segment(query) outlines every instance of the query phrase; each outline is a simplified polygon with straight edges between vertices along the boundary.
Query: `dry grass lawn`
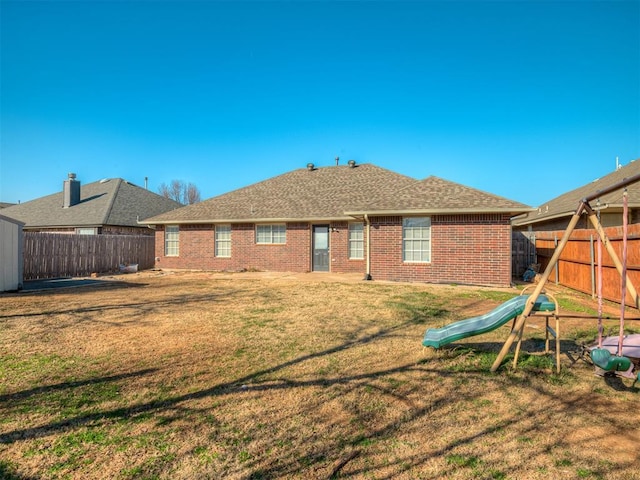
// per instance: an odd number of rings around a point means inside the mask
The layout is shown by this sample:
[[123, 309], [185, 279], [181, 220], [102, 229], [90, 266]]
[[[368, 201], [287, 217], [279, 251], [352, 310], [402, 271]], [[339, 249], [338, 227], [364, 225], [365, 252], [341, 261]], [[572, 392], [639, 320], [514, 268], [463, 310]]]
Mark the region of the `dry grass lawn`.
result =
[[[553, 359], [524, 355], [516, 372], [507, 361], [495, 375], [488, 371], [509, 331], [508, 326], [436, 351], [420, 346], [425, 330], [488, 311], [519, 292], [462, 287], [356, 281], [310, 274], [302, 277], [280, 275], [147, 272], [115, 278], [121, 282], [114, 286], [0, 295], [0, 477], [8, 479], [269, 479], [281, 478], [422, 479], [640, 479], [640, 427], [639, 390], [631, 381], [596, 377], [586, 362], [571, 363], [564, 354], [562, 374], [552, 373]], [[563, 350], [575, 348], [576, 340], [594, 339], [595, 321], [563, 322]], [[530, 325], [525, 332], [527, 350], [540, 350], [544, 333], [541, 321]], [[558, 291], [557, 296], [580, 311], [577, 295]]]

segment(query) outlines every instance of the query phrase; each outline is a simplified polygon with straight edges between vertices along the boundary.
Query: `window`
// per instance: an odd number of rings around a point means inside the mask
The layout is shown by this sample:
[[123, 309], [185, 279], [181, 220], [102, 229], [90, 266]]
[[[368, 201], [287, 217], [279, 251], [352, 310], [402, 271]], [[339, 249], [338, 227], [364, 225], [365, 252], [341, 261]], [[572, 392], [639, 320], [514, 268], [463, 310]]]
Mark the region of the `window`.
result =
[[231, 225], [217, 225], [215, 228], [215, 257], [231, 257]]
[[165, 226], [165, 256], [178, 256], [179, 252], [179, 226]]
[[363, 223], [350, 223], [348, 227], [348, 255], [349, 259], [364, 259], [364, 248]]
[[403, 218], [403, 262], [430, 262], [430, 228], [431, 224], [430, 217]]
[[95, 235], [98, 233], [96, 228], [95, 228], [80, 227], [76, 229], [76, 234], [81, 235]]
[[286, 225], [282, 224], [273, 224], [271, 225], [256, 225], [256, 244], [286, 244]]

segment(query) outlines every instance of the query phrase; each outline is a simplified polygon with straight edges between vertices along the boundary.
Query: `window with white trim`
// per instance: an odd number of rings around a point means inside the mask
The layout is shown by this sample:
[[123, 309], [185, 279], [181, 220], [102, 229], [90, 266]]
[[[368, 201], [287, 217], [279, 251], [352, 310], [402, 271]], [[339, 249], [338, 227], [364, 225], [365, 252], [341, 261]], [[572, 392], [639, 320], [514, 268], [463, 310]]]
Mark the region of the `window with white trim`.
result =
[[430, 217], [411, 217], [403, 219], [403, 262], [413, 262], [426, 263], [430, 262], [430, 239], [431, 221]]
[[179, 226], [175, 225], [173, 226], [165, 226], [165, 248], [164, 250], [165, 256], [179, 256]]
[[256, 225], [256, 244], [286, 244], [286, 224], [268, 224], [266, 225]]
[[215, 257], [231, 257], [231, 225], [215, 225]]
[[364, 259], [364, 224], [361, 222], [355, 222], [353, 223], [349, 223], [348, 228], [348, 259]]

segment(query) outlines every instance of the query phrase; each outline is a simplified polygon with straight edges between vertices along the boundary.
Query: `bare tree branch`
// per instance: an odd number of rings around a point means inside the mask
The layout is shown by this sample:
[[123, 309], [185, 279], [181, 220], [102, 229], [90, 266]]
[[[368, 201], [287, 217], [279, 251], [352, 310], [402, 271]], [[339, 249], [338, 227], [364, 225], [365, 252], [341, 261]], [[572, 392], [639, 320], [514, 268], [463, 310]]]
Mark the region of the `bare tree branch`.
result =
[[192, 183], [186, 183], [181, 180], [173, 179], [169, 185], [162, 183], [158, 189], [158, 193], [166, 198], [169, 198], [185, 205], [199, 202], [201, 199], [200, 191], [196, 185]]

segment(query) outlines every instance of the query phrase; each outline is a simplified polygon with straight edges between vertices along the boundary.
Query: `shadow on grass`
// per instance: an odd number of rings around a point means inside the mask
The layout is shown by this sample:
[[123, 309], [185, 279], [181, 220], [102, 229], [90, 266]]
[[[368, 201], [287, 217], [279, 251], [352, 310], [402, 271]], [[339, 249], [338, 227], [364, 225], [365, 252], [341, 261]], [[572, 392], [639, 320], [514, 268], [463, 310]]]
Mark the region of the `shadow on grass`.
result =
[[223, 301], [228, 296], [244, 292], [240, 290], [236, 290], [219, 293], [193, 294], [171, 296], [169, 299], [155, 300], [151, 302], [130, 302], [115, 304], [108, 304], [94, 305], [86, 307], [79, 307], [24, 313], [16, 313], [0, 315], [0, 319], [28, 317], [42, 317], [65, 314], [78, 315], [89, 313], [100, 313], [113, 310], [123, 310], [130, 309], [135, 311], [140, 314], [153, 312], [177, 305], [188, 305], [192, 306], [199, 303], [208, 302], [218, 300]]
[[[0, 443], [10, 443], [20, 440], [37, 438], [54, 434], [59, 431], [109, 419], [125, 419], [144, 413], [163, 410], [169, 410], [181, 402], [215, 396], [239, 390], [244, 386], [267, 374], [271, 374], [297, 364], [313, 359], [329, 355], [359, 345], [364, 345], [381, 337], [389, 335], [406, 327], [406, 323], [388, 329], [350, 341], [326, 350], [305, 355], [270, 368], [263, 369], [232, 381], [223, 383], [210, 388], [178, 396], [156, 400], [127, 407], [118, 408], [74, 417], [36, 427], [16, 430], [0, 434]], [[359, 376], [339, 378], [331, 380], [323, 379], [305, 382], [297, 382], [289, 381], [272, 384], [264, 385], [262, 390], [290, 388], [313, 385], [325, 386], [329, 383], [348, 383], [357, 378], [373, 378], [393, 372], [401, 371], [407, 367]], [[85, 383], [99, 383], [103, 381], [99, 378], [85, 381]], [[41, 387], [44, 394], [48, 391], [48, 387]], [[58, 388], [66, 388], [64, 383]], [[14, 395], [19, 397], [20, 393]]]
[[114, 375], [83, 380], [67, 382], [51, 385], [47, 385], [13, 393], [0, 395], [0, 404], [7, 402], [20, 401], [35, 395], [46, 394], [51, 393], [56, 391], [72, 389], [88, 385], [93, 385], [111, 382], [117, 382], [126, 379], [147, 375], [156, 372], [158, 369], [146, 369], [138, 371], [124, 374]]
[[[481, 429], [465, 428], [454, 438], [439, 443], [437, 448], [428, 444], [439, 432], [423, 431], [425, 423], [431, 425], [428, 420], [444, 416], [448, 406], [455, 402], [461, 409], [474, 406], [474, 401], [481, 400], [486, 392], [482, 389], [439, 392], [436, 383], [428, 383], [440, 377], [459, 379], [460, 384], [479, 378], [478, 386], [495, 376], [483, 368], [470, 368], [454, 371], [443, 368], [442, 359], [433, 359], [434, 368], [427, 368], [429, 361], [407, 363], [391, 368], [382, 368], [362, 374], [315, 377], [308, 380], [285, 378], [263, 380], [289, 367], [416, 330], [415, 326], [425, 320], [427, 313], [418, 307], [407, 309], [409, 320], [369, 335], [359, 335], [355, 330], [354, 338], [333, 347], [301, 356], [204, 389], [128, 406], [81, 414], [35, 427], [17, 429], [0, 434], [0, 442], [5, 444], [49, 436], [85, 426], [95, 427], [115, 420], [127, 420], [142, 414], [161, 415], [167, 412], [188, 419], [193, 409], [181, 404], [188, 401], [230, 394], [301, 389], [311, 387], [340, 387], [340, 396], [372, 392], [402, 402], [406, 408], [401, 415], [386, 420], [378, 427], [368, 429], [366, 413], [354, 412], [354, 419], [365, 426], [359, 433], [354, 426], [346, 438], [309, 439], [300, 455], [307, 453], [306, 464], [294, 455], [278, 458], [276, 463], [266, 467], [260, 459], [247, 459], [242, 466], [249, 474], [243, 478], [277, 478], [299, 475], [310, 464], [328, 466], [329, 478], [372, 476], [387, 478], [376, 473], [379, 469], [395, 467], [395, 473], [422, 467], [432, 460], [458, 452], [462, 448], [482, 441], [489, 436], [498, 436], [509, 428], [515, 428], [519, 437], [535, 436], [541, 426], [529, 420], [532, 416], [543, 419], [582, 410], [587, 411], [593, 399], [586, 397], [556, 398], [553, 390], [544, 386], [523, 385], [521, 381], [505, 375], [498, 384], [506, 391], [513, 386], [529, 388], [533, 397], [554, 402], [529, 405], [525, 408], [513, 408]], [[424, 439], [425, 449], [412, 449], [412, 454], [389, 459], [355, 463], [355, 459], [364, 455], [369, 445], [381, 440], [405, 436], [409, 433]], [[424, 386], [424, 392], [411, 398], [374, 381], [400, 373], [413, 374], [413, 393]], [[532, 457], [548, 455], [549, 448], [564, 449], [564, 439], [558, 437], [551, 446], [543, 444], [528, 447], [527, 455], [517, 454], [516, 466], [526, 472]], [[4, 402], [66, 388], [75, 388], [77, 381], [64, 384], [42, 387], [4, 397]], [[151, 308], [180, 304], [188, 297], [190, 301], [209, 301], [217, 295], [206, 294], [173, 298]], [[465, 348], [496, 354], [503, 342], [480, 342], [476, 344], [464, 344]], [[620, 418], [608, 425], [609, 432], [624, 431], [628, 419]], [[128, 377], [124, 375], [90, 379], [82, 384], [120, 381]], [[436, 308], [428, 312], [429, 320], [449, 314], [445, 309]], [[321, 404], [313, 402], [304, 408], [311, 415]], [[130, 303], [127, 308], [147, 308], [145, 303]], [[149, 374], [154, 370], [143, 370], [131, 376]], [[504, 446], [504, 455], [516, 454]], [[277, 438], [267, 439], [275, 446]], [[417, 347], [421, 338], [415, 337]], [[457, 422], [456, 417], [446, 421]], [[91, 307], [90, 312], [101, 307]], [[220, 298], [230, 294], [226, 291]]]
[[38, 480], [37, 477], [30, 476], [26, 476], [16, 473], [15, 469], [11, 467], [11, 465], [3, 461], [0, 461], [0, 479], [5, 480]]

